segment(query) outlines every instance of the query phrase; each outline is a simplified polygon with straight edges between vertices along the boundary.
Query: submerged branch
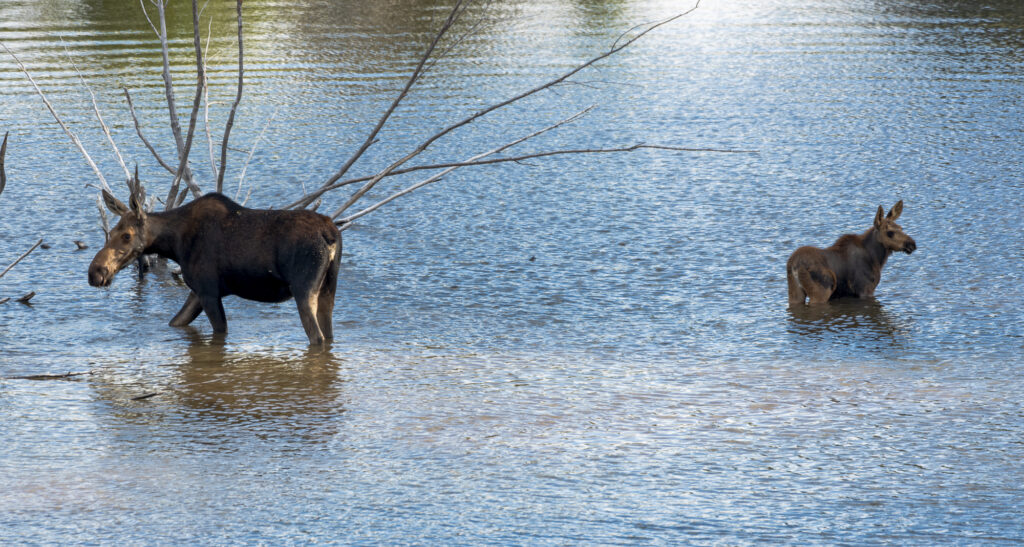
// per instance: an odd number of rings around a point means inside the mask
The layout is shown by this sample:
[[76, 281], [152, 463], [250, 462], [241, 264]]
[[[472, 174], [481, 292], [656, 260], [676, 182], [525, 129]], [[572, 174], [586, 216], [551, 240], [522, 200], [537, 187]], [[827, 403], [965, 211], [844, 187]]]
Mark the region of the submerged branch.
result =
[[65, 379], [73, 377], [92, 374], [94, 371], [76, 372], [72, 372], [68, 372], [63, 374], [43, 374], [19, 376], [14, 376], [4, 377], [4, 379], [11, 380], [40, 380], [61, 379]]

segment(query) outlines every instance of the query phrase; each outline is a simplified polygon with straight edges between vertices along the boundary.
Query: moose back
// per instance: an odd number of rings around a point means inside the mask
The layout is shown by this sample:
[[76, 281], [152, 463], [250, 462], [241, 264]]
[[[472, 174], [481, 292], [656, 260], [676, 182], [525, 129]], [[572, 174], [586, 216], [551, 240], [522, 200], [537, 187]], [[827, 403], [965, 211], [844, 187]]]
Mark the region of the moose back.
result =
[[91, 262], [88, 274], [90, 286], [109, 286], [115, 274], [142, 254], [156, 254], [180, 264], [183, 279], [192, 291], [184, 305], [171, 321], [171, 326], [183, 326], [192, 322], [201, 311], [206, 313], [215, 333], [226, 333], [227, 325], [221, 298], [231, 295], [262, 302], [279, 302], [295, 297], [300, 319], [311, 345], [321, 345], [333, 339], [332, 317], [342, 245], [340, 232], [329, 218], [307, 210], [258, 210], [245, 208], [221, 194], [210, 193], [178, 208], [164, 212], [146, 212], [143, 207], [144, 195], [141, 185], [135, 182], [128, 207], [108, 192], [102, 192], [106, 206], [121, 219], [110, 233], [107, 242]]

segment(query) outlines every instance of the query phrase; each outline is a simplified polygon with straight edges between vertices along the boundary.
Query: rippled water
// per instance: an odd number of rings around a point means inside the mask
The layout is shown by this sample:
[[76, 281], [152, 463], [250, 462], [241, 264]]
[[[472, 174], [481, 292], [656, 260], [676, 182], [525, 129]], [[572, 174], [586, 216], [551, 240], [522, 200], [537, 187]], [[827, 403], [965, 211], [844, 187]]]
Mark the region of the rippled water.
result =
[[[164, 268], [139, 278], [128, 269], [106, 290], [88, 287], [85, 269], [101, 242], [91, 173], [7, 54], [0, 55], [0, 131], [10, 131], [7, 189], [0, 198], [0, 267], [5, 267], [41, 237], [48, 243], [0, 279], [0, 298], [36, 291], [31, 307], [8, 301], [0, 312], [0, 541], [54, 543], [575, 543], [983, 543], [1024, 541], [1024, 453], [1021, 193], [1024, 13], [1018, 2], [713, 1], [557, 89], [478, 121], [437, 143], [423, 161], [464, 159], [598, 103], [592, 115], [519, 150], [631, 145], [637, 142], [755, 150], [757, 154], [644, 152], [568, 157], [462, 171], [371, 214], [347, 232], [335, 319], [338, 340], [328, 353], [309, 352], [293, 303], [270, 305], [226, 299], [230, 333], [220, 343], [202, 316], [189, 330], [166, 326], [187, 292]], [[227, 188], [234, 194], [247, 151], [270, 120], [241, 188], [252, 206], [275, 207], [328, 178], [366, 136], [448, 10], [442, 2], [280, 2], [246, 1], [247, 86], [232, 142]], [[508, 1], [468, 14], [480, 30], [433, 67], [354, 174], [372, 173], [448, 123], [530, 87], [604, 49], [625, 29], [683, 10], [677, 1], [575, 2]], [[155, 40], [137, 4], [70, 0], [0, 2], [0, 39], [20, 57], [118, 189], [123, 175], [104, 142], [68, 53], [89, 81], [122, 150], [154, 191], [169, 179], [136, 139], [119, 87], [130, 86], [149, 136], [170, 156]], [[874, 302], [840, 302], [824, 311], [787, 310], [784, 263], [791, 250], [866, 229], [877, 206], [906, 201], [901, 224], [919, 243], [918, 253], [891, 257]], [[214, 130], [219, 133], [234, 91], [231, 5], [210, 5]], [[180, 106], [190, 102], [188, 15], [177, 2], [171, 15]], [[212, 188], [205, 135], [200, 134], [192, 165], [205, 189]], [[378, 199], [423, 177], [411, 176], [370, 192]], [[18, 378], [68, 372], [85, 373], [56, 381]], [[348, 195], [335, 192], [322, 207], [333, 211]]]

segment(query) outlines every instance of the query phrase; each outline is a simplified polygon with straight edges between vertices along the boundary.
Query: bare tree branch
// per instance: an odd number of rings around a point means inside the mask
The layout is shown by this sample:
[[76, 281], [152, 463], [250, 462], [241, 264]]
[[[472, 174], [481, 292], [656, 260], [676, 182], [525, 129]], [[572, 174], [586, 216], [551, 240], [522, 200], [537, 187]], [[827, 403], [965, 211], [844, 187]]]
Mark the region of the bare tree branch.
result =
[[138, 118], [137, 118], [133, 103], [128, 88], [124, 86], [123, 90], [128, 103], [131, 116], [133, 120], [136, 131], [139, 137], [144, 144], [161, 166], [171, 173], [175, 173], [175, 169], [165, 162], [163, 159], [143, 134]]
[[238, 75], [237, 92], [236, 97], [232, 105], [225, 128], [222, 142], [220, 164], [216, 187], [216, 192], [222, 192], [224, 175], [226, 170], [227, 152], [229, 137], [234, 121], [237, 109], [242, 97], [243, 89], [244, 66], [242, 0], [236, 0], [237, 24], [238, 46]]
[[365, 152], [377, 139], [377, 135], [420, 77], [425, 65], [430, 58], [439, 42], [450, 29], [463, 9], [461, 0], [455, 4], [444, 23], [422, 56], [413, 72], [409, 77], [401, 91], [381, 117], [364, 142], [360, 147], [335, 174], [318, 189], [289, 207], [304, 207], [311, 203], [326, 191], [325, 189], [341, 178], [348, 170]]
[[[621, 51], [655, 29], [674, 21], [696, 10], [699, 5], [699, 0], [688, 10], [651, 24], [627, 40], [622, 40], [621, 36], [616, 40], [608, 51], [593, 57], [561, 75], [531, 89], [500, 102], [491, 105], [449, 126], [429, 137], [408, 154], [390, 165], [368, 181], [358, 190], [340, 207], [333, 213], [332, 218], [337, 218], [349, 207], [357, 201], [392, 171], [418, 155], [439, 139], [457, 129], [469, 124], [478, 119], [494, 111], [519, 101], [525, 98], [563, 82], [593, 64]], [[317, 197], [324, 192], [313, 192]], [[439, 35], [448, 29], [442, 29]]]
[[[218, 179], [218, 169], [215, 156], [213, 140], [210, 129], [209, 118], [209, 78], [207, 69], [207, 75], [204, 79], [204, 87], [203, 91], [204, 95], [203, 101], [204, 105], [204, 129], [207, 139], [208, 150], [211, 168], [214, 180]], [[210, 61], [209, 48], [212, 36], [212, 24], [213, 18], [208, 19], [208, 30], [205, 51], [205, 57], [207, 64]]]
[[4, 270], [0, 274], [0, 278], [7, 274], [11, 269], [26, 257], [33, 251], [43, 243], [43, 239], [39, 239], [30, 249], [24, 253]]
[[[192, 0], [193, 39], [196, 58], [197, 74], [196, 91], [189, 120], [189, 126], [183, 150], [180, 154], [180, 163], [167, 200], [167, 207], [172, 208], [178, 206], [184, 201], [185, 195], [178, 195], [179, 182], [188, 170], [188, 159], [194, 136], [199, 107], [201, 103], [203, 86], [206, 77], [201, 40], [197, 0]], [[188, 178], [184, 178], [186, 184], [196, 198], [201, 196], [201, 190]]]
[[2, 145], [0, 145], [0, 194], [2, 194], [5, 188], [6, 184], [5, 162], [4, 158], [5, 158], [7, 143], [9, 134], [9, 130], [5, 135], [3, 139]]
[[84, 157], [97, 176], [103, 189], [110, 190], [110, 188], [102, 173], [86, 150], [77, 136], [64, 122], [56, 112], [54, 108], [20, 60], [6, 45], [0, 42], [0, 44], [15, 61], [21, 69], [43, 101], [45, 105], [59, 125], [70, 138]]
[[277, 114], [278, 110], [276, 107], [274, 111], [268, 119], [263, 128], [253, 143], [250, 149], [244, 164], [243, 165], [239, 179], [237, 188], [234, 199], [237, 200], [241, 190], [248, 166], [257, 148], [257, 147], [265, 132]]
[[596, 107], [592, 105], [567, 118], [487, 152], [475, 156], [459, 165], [454, 165], [443, 171], [431, 177], [393, 195], [373, 205], [338, 222], [338, 224], [347, 228], [352, 221], [373, 211], [388, 203], [421, 187], [441, 179], [445, 175], [464, 165], [472, 164], [487, 156], [501, 152], [516, 145], [583, 117]]
[[98, 107], [94, 93], [82, 74], [74, 60], [67, 45], [61, 36], [60, 39], [69, 61], [79, 77], [83, 85], [89, 93], [95, 115], [106, 137], [112, 148], [119, 163], [122, 167], [124, 171], [126, 179], [130, 178], [131, 174], [126, 165], [120, 151], [115, 143]]
[[[176, 204], [176, 198], [178, 191], [178, 181], [183, 177], [190, 188], [194, 186], [192, 179], [192, 174], [187, 165], [187, 155], [184, 154], [185, 146], [182, 136], [172, 78], [170, 71], [169, 48], [166, 24], [166, 0], [156, 0], [156, 5], [159, 17], [159, 29], [157, 33], [161, 43], [161, 50], [163, 70], [162, 74], [172, 133], [175, 140], [179, 163], [179, 168], [184, 165], [184, 170], [180, 175], [176, 169], [175, 182], [172, 182], [171, 191], [165, 204], [166, 209], [173, 208]], [[199, 194], [198, 189], [193, 192]]]
[[140, 5], [142, 9], [144, 15], [147, 21], [154, 32], [160, 38], [160, 32], [159, 32], [151, 19], [145, 6], [144, 0], [140, 0]]

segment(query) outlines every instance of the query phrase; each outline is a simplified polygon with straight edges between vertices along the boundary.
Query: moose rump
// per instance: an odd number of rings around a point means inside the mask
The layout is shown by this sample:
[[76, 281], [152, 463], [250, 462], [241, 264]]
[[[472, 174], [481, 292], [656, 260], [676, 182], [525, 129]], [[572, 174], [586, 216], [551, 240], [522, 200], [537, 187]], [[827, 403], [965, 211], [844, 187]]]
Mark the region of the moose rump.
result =
[[117, 272], [141, 254], [156, 254], [179, 263], [184, 281], [192, 291], [184, 305], [171, 321], [171, 326], [183, 326], [192, 322], [201, 312], [205, 312], [215, 332], [224, 333], [228, 329], [221, 298], [232, 295], [261, 302], [281, 302], [294, 297], [303, 326], [311, 344], [319, 345], [333, 339], [332, 317], [341, 251], [341, 234], [331, 220], [314, 212], [301, 210], [257, 210], [245, 208], [219, 193], [208, 194], [176, 209], [160, 213], [146, 213], [142, 206], [141, 187], [135, 186], [129, 208], [105, 191], [104, 198], [109, 209], [122, 218], [111, 231], [106, 245], [97, 254], [89, 268], [89, 283], [94, 286], [108, 286]]

